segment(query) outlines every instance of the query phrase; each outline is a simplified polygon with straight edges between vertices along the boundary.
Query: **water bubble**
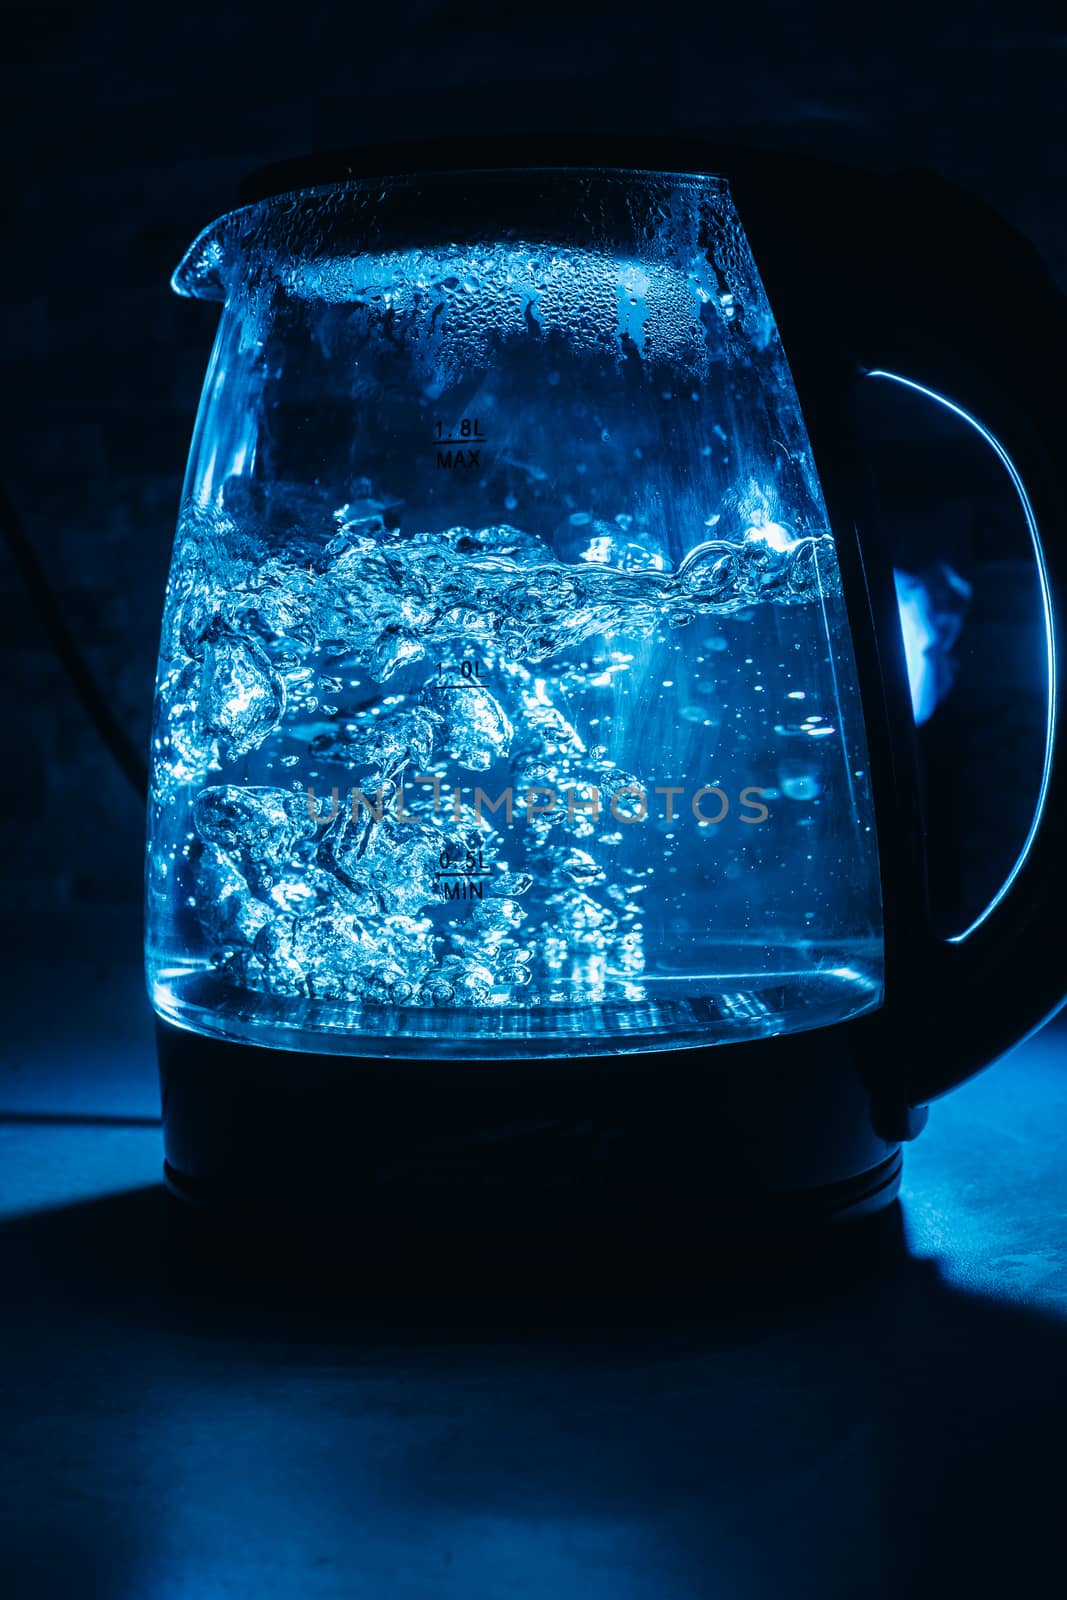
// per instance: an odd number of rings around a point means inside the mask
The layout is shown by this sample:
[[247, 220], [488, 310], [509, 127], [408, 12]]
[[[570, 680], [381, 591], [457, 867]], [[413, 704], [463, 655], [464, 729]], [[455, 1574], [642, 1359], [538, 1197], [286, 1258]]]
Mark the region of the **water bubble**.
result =
[[232, 759], [258, 749], [279, 725], [286, 705], [285, 688], [264, 650], [250, 640], [226, 635], [215, 639], [205, 648], [199, 706], [204, 728], [208, 734], [217, 737], [223, 754]]
[[194, 897], [201, 926], [213, 946], [252, 945], [260, 930], [271, 918], [271, 908], [253, 897], [248, 883], [229, 855], [217, 846], [208, 843], [204, 848], [196, 868]]
[[442, 731], [441, 738], [458, 764], [471, 771], [484, 771], [508, 754], [514, 735], [514, 727], [497, 698], [484, 687], [461, 679], [457, 685], [448, 686], [430, 685], [422, 693], [423, 706], [436, 717]]
[[815, 773], [795, 770], [788, 771], [782, 770], [779, 776], [781, 792], [788, 799], [800, 802], [811, 802], [818, 798], [822, 791], [819, 779]]
[[310, 748], [312, 754], [351, 767], [368, 766], [385, 776], [395, 774], [406, 762], [421, 766], [427, 763], [444, 728], [444, 718], [428, 708], [419, 707], [408, 710], [387, 709], [385, 715], [375, 706], [313, 739]]
[[606, 881], [606, 873], [593, 857], [585, 851], [574, 847], [556, 851], [554, 858], [554, 880], [562, 882], [572, 882], [587, 888]]
[[220, 785], [203, 789], [196, 797], [193, 809], [194, 822], [199, 836], [205, 843], [217, 845], [232, 855], [260, 866], [281, 866], [287, 862], [300, 842], [315, 837], [316, 825], [309, 812], [307, 799], [291, 791], [261, 786]]
[[534, 880], [531, 874], [523, 872], [503, 872], [486, 886], [486, 893], [491, 896], [516, 897], [526, 894]]

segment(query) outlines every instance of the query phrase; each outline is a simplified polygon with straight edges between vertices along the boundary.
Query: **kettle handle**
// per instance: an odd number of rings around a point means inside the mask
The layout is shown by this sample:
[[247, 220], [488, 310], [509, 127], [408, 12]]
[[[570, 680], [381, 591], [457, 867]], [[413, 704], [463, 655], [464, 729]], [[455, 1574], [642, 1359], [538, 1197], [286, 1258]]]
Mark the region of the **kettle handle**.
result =
[[[968, 928], [946, 940], [936, 938], [928, 926], [914, 927], [917, 912], [914, 898], [902, 910], [912, 969], [905, 987], [910, 1003], [889, 1023], [897, 1062], [903, 1062], [903, 1086], [908, 1106], [919, 1106], [942, 1095], [1013, 1048], [1047, 1021], [1067, 1001], [1067, 982], [1063, 962], [1062, 845], [1067, 829], [1067, 700], [1063, 678], [1067, 647], [1067, 541], [1043, 538], [1041, 529], [1061, 526], [1065, 489], [1030, 417], [1018, 410], [1010, 391], [990, 390], [983, 398], [983, 415], [995, 414], [996, 431], [974, 412], [931, 385], [882, 367], [861, 367], [861, 380], [891, 381], [945, 408], [980, 435], [1009, 476], [1026, 521], [1037, 572], [1044, 621], [1047, 694], [1043, 771], [1030, 826], [1018, 857], [997, 892]], [[896, 605], [874, 608], [884, 630], [890, 610], [898, 631]], [[903, 649], [890, 648], [884, 653], [899, 660]]]

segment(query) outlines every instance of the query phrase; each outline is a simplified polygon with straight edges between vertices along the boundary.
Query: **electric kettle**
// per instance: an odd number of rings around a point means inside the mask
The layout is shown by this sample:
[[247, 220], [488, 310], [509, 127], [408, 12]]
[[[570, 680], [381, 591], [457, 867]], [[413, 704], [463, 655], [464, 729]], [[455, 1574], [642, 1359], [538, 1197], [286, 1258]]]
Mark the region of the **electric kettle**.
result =
[[[731, 191], [752, 181], [751, 163], [699, 164], [452, 163], [441, 149], [360, 173], [349, 158], [281, 168], [194, 242], [173, 277], [177, 292], [223, 304], [196, 424], [166, 597], [153, 729], [147, 865], [147, 977], [158, 1020], [168, 1183], [183, 1197], [226, 1205], [422, 1207], [426, 1217], [698, 1214], [712, 1222], [848, 1217], [889, 1204], [927, 1101], [1007, 1048], [1060, 1003], [1063, 974], [1038, 941], [1055, 909], [1055, 819], [1064, 806], [1056, 632], [1064, 555], [1050, 544], [1053, 461], [1014, 388], [941, 388], [937, 328], [924, 346], [922, 318], [884, 345], [813, 286], [811, 261], [769, 298]], [[980, 435], [1017, 495], [1041, 606], [1044, 735], [1025, 839], [982, 912], [947, 938], [931, 916], [910, 654], [900, 586], [864, 495], [853, 395], [879, 378], [952, 410]]]

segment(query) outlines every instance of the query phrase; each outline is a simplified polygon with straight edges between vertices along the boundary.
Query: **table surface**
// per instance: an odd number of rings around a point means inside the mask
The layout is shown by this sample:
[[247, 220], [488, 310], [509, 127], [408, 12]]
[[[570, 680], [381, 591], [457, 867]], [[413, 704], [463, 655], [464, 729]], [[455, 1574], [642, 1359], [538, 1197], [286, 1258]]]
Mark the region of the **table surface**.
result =
[[932, 1111], [929, 1128], [909, 1150], [901, 1207], [822, 1253], [787, 1262], [691, 1260], [678, 1275], [592, 1285], [592, 1276], [518, 1275], [502, 1263], [465, 1274], [462, 1259], [370, 1277], [338, 1259], [314, 1263], [193, 1237], [162, 1190], [150, 1024], [135, 965], [84, 952], [75, 1004], [34, 1008], [28, 967], [0, 1068], [0, 1595], [212, 1600], [217, 1596], [466, 1600], [815, 1597], [1057, 1593], [1062, 1582], [1063, 1440], [1067, 1433], [1067, 1030], [1056, 1023]]

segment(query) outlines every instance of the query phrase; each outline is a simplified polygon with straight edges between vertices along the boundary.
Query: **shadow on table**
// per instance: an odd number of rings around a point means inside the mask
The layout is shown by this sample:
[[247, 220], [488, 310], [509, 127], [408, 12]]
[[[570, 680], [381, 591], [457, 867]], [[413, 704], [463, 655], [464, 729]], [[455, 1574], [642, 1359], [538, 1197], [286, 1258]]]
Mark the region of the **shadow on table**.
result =
[[898, 1208], [823, 1243], [715, 1256], [689, 1239], [662, 1240], [645, 1258], [568, 1250], [559, 1239], [537, 1254], [453, 1237], [419, 1258], [410, 1243], [379, 1238], [371, 1253], [352, 1236], [261, 1243], [186, 1219], [161, 1190], [147, 1189], [10, 1223], [0, 1230], [4, 1300], [4, 1434], [0, 1588], [23, 1597], [77, 1591], [91, 1572], [95, 1595], [455, 1595], [471, 1600], [508, 1595], [805, 1597], [1033, 1593], [1060, 1562], [1062, 1440], [1067, 1432], [1066, 1328], [1051, 1317], [947, 1287], [933, 1265], [908, 1255]]

